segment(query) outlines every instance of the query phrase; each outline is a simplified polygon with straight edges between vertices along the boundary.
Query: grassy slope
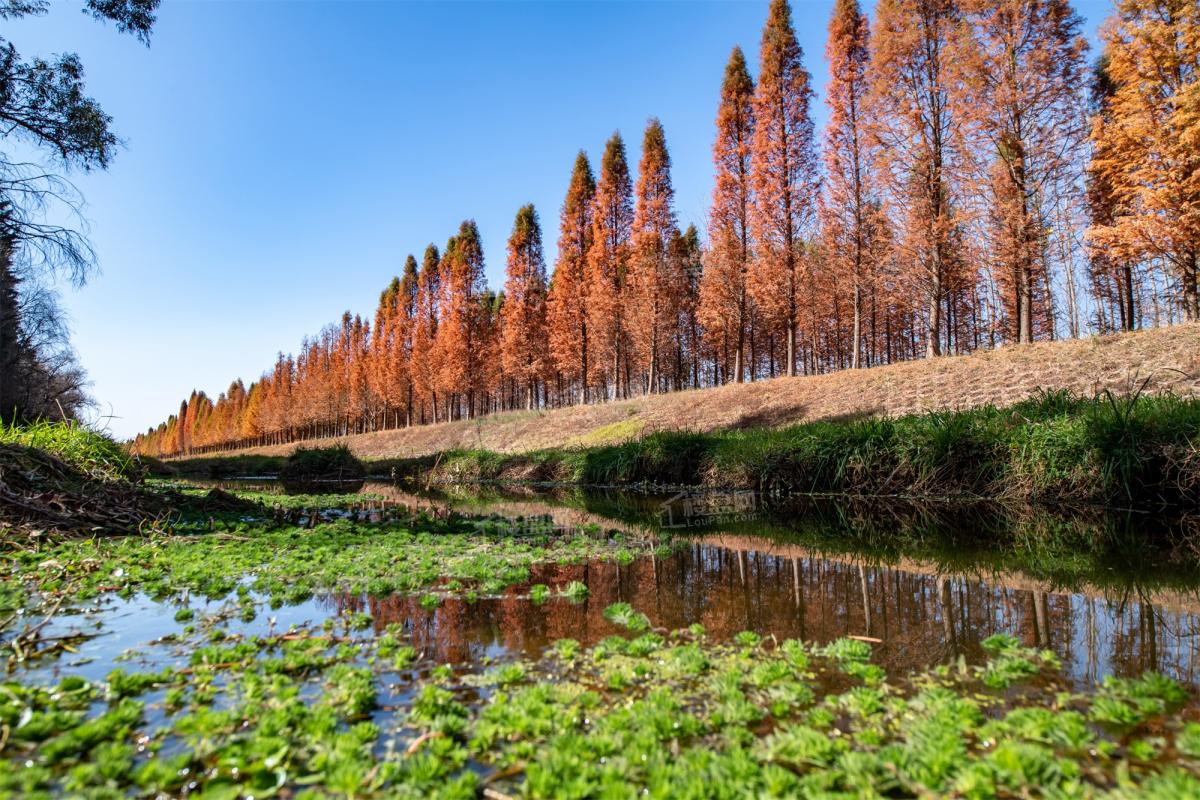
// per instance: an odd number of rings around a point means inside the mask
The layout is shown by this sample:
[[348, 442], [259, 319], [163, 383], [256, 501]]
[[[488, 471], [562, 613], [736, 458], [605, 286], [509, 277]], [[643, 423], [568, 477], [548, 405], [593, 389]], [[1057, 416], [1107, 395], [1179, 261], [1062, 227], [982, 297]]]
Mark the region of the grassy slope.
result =
[[[1121, 394], [1151, 376], [1150, 391], [1171, 390], [1184, 395], [1200, 395], [1200, 323], [1128, 334], [1006, 348], [962, 357], [910, 362], [853, 372], [847, 371], [811, 377], [785, 378], [601, 404], [537, 412], [508, 412], [478, 419], [358, 435], [342, 439], [358, 457], [366, 459], [411, 458], [450, 450], [481, 449], [504, 453], [519, 453], [552, 448], [613, 444], [660, 430], [707, 431], [771, 427], [810, 421], [900, 415], [934, 409], [966, 409], [988, 404], [1006, 406], [1029, 396], [1037, 389], [1067, 389], [1087, 397], [1107, 388]], [[296, 445], [244, 449], [243, 454], [287, 455]]]

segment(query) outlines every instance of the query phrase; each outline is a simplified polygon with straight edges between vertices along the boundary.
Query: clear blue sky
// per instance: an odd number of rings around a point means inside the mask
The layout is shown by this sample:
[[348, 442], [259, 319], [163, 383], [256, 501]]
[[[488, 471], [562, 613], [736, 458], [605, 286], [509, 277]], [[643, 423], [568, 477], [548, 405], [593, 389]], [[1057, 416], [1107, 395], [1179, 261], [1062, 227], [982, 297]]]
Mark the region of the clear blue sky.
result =
[[[491, 286], [502, 286], [505, 241], [518, 206], [533, 201], [541, 217], [551, 266], [559, 209], [575, 153], [583, 147], [596, 163], [606, 137], [619, 128], [636, 165], [646, 118], [661, 118], [671, 150], [679, 222], [703, 225], [712, 183], [710, 148], [719, 82], [732, 45], [742, 44], [753, 67], [768, 2], [424, 3], [372, 2], [164, 2], [150, 49], [81, 14], [78, 0], [58, 0], [50, 16], [5, 23], [6, 33], [23, 55], [77, 51], [85, 64], [89, 90], [112, 116], [126, 146], [107, 173], [77, 176], [102, 272], [83, 290], [63, 292], [79, 354], [114, 435], [130, 436], [164, 419], [195, 386], [214, 396], [240, 375], [246, 382], [346, 309], [369, 316], [386, 281], [430, 241], [441, 247], [463, 218], [474, 217], [481, 228]], [[825, 84], [824, 41], [832, 0], [793, 1], [794, 24], [819, 93]], [[1076, 0], [1090, 36], [1110, 6], [1106, 0]]]

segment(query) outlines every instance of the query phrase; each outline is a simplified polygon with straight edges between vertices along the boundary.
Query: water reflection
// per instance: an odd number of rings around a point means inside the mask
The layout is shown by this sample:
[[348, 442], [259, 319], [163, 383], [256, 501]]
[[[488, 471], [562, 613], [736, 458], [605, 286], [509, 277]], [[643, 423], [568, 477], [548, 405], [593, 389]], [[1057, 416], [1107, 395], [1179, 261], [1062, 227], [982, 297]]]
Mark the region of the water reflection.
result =
[[[890, 671], [904, 671], [959, 658], [982, 660], [981, 641], [998, 632], [1012, 633], [1028, 645], [1051, 648], [1062, 658], [1067, 673], [1082, 685], [1112, 674], [1130, 676], [1152, 668], [1192, 684], [1200, 684], [1200, 587], [1193, 559], [1185, 558], [1170, 543], [1194, 541], [1194, 520], [1122, 519], [1091, 512], [1053, 515], [1030, 510], [960, 509], [806, 499], [776, 502], [757, 519], [688, 535], [672, 556], [643, 558], [631, 564], [601, 563], [542, 567], [527, 585], [472, 602], [450, 596], [435, 611], [421, 607], [418, 596], [371, 597], [336, 595], [320, 599], [328, 611], [369, 611], [378, 630], [399, 623], [428, 656], [455, 664], [485, 657], [537, 656], [551, 640], [567, 636], [589, 643], [622, 631], [603, 619], [603, 609], [617, 601], [629, 602], [666, 630], [701, 622], [712, 636], [725, 639], [742, 630], [825, 642], [850, 634], [875, 640], [876, 661]], [[662, 497], [569, 491], [455, 489], [453, 493], [415, 492], [391, 484], [367, 482], [359, 515], [369, 520], [418, 509], [492, 514], [512, 518], [544, 517], [567, 529], [593, 525], [643, 536], [657, 531]], [[579, 604], [557, 597], [538, 607], [529, 600], [529, 586], [540, 582], [557, 589], [572, 581], [585, 582], [591, 594]]]
[[970, 662], [982, 659], [981, 641], [994, 633], [1011, 632], [1028, 645], [1052, 648], [1063, 660], [1067, 673], [1083, 685], [1109, 674], [1134, 675], [1153, 668], [1190, 683], [1198, 683], [1200, 604], [1194, 596], [1112, 597], [1084, 592], [1053, 592], [1026, 581], [991, 581], [840, 560], [743, 539], [736, 542], [696, 541], [668, 558], [646, 558], [627, 565], [600, 563], [545, 568], [532, 581], [559, 587], [576, 579], [590, 588], [588, 600], [576, 604], [559, 597], [537, 607], [528, 600], [528, 587], [514, 587], [502, 597], [469, 601], [448, 597], [437, 610], [423, 609], [415, 596], [366, 597], [344, 595], [327, 600], [338, 609], [370, 612], [379, 630], [398, 622], [413, 639], [414, 645], [440, 661], [457, 663], [507, 655], [536, 657], [551, 640], [567, 636], [589, 643], [621, 631], [603, 618], [604, 607], [621, 600], [646, 613], [657, 627], [672, 629], [699, 622], [715, 637], [726, 639], [743, 630], [823, 642], [851, 634], [875, 639], [876, 661], [890, 671], [903, 671], [964, 657]]

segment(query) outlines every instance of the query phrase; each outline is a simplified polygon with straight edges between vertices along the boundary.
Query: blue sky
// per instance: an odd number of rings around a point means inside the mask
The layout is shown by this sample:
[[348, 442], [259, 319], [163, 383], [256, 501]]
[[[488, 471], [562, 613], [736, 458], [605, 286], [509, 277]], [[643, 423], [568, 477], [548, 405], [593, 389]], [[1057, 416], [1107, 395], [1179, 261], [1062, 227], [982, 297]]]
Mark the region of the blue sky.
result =
[[[6, 23], [6, 35], [23, 55], [77, 51], [86, 67], [89, 91], [112, 116], [125, 145], [108, 172], [73, 177], [89, 203], [85, 212], [103, 272], [82, 290], [64, 290], [76, 346], [113, 434], [128, 437], [165, 418], [195, 386], [215, 395], [239, 375], [248, 381], [344, 310], [370, 315], [379, 293], [410, 251], [418, 255], [431, 240], [441, 247], [463, 218], [474, 217], [482, 230], [490, 284], [502, 286], [505, 242], [518, 207], [532, 201], [540, 212], [551, 265], [558, 213], [576, 151], [586, 149], [596, 166], [604, 142], [615, 129], [623, 133], [635, 165], [646, 118], [658, 116], [667, 130], [680, 222], [703, 225], [712, 183], [710, 151], [718, 87], [730, 49], [740, 43], [753, 66], [768, 2], [424, 3], [382, 2], [164, 2], [150, 49], [83, 15], [75, 1], [58, 1], [49, 16]], [[832, 0], [793, 2], [794, 22], [819, 94], [826, 80], [823, 48]], [[1110, 6], [1106, 0], [1076, 2], [1091, 35]]]

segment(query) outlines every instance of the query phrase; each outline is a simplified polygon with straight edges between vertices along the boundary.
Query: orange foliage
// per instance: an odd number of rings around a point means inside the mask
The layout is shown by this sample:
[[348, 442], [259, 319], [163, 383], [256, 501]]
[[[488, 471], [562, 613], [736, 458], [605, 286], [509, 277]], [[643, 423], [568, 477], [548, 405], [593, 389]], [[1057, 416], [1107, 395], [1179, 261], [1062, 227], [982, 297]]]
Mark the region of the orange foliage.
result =
[[[1071, 336], [1083, 330], [1074, 270], [1087, 257], [1092, 329], [1105, 331], [1200, 317], [1200, 15], [1195, 0], [1121, 0], [1102, 33], [1106, 51], [1092, 85], [1090, 126], [1084, 110], [1084, 45], [1070, 0], [877, 0], [870, 24], [858, 0], [836, 0], [827, 43], [829, 120], [818, 155], [810, 112], [814, 96], [786, 0], [770, 0], [755, 83], [739, 47], [732, 50], [720, 89], [713, 157], [716, 173], [705, 248], [694, 225], [678, 230], [664, 129], [652, 118], [645, 131], [635, 191], [623, 140], [617, 133], [606, 142], [597, 180], [583, 151], [576, 158], [561, 210], [554, 276], [547, 287], [540, 226], [532, 205], [519, 210], [509, 239], [504, 292], [496, 295], [486, 284], [480, 234], [473, 220], [464, 222], [441, 253], [432, 244], [385, 286], [372, 318], [346, 313], [246, 386], [239, 379], [216, 397], [194, 390], [174, 415], [133, 442], [137, 453], [172, 455], [287, 442], [464, 418], [517, 407], [535, 408], [787, 374], [867, 366], [1054, 336], [1064, 307]], [[1086, 253], [1079, 219], [1090, 217]]]
[[812, 231], [818, 187], [817, 164], [810, 104], [813, 94], [810, 75], [802, 63], [802, 52], [795, 37], [788, 0], [772, 0], [760, 50], [761, 67], [754, 101], [755, 125], [752, 153], [752, 174], [754, 193], [752, 224], [757, 251], [750, 274], [750, 293], [764, 314], [764, 320], [785, 343], [784, 373], [791, 376], [796, 373], [797, 345], [796, 340], [802, 309], [810, 300], [809, 260], [805, 258], [805, 236]]
[[578, 385], [580, 400], [588, 402], [589, 354], [588, 310], [590, 301], [587, 268], [587, 259], [592, 240], [594, 200], [596, 183], [586, 154], [581, 151], [577, 156], [560, 216], [560, 233], [558, 243], [558, 258], [548, 294], [547, 323], [550, 349], [557, 372], [571, 385]]
[[526, 408], [533, 409], [538, 397], [538, 383], [545, 375], [549, 366], [546, 325], [546, 280], [540, 223], [531, 203], [518, 211], [508, 245], [507, 277], [501, 315], [502, 325], [501, 355], [504, 373], [515, 387], [522, 387], [526, 395]]
[[633, 221], [632, 186], [622, 137], [616, 132], [608, 141], [602, 158], [600, 178], [596, 189], [592, 219], [592, 239], [587, 258], [587, 279], [589, 303], [587, 317], [590, 353], [588, 358], [592, 374], [589, 379], [592, 384], [607, 389], [610, 397], [628, 394], [628, 359], [629, 347], [623, 299], [626, 283], [631, 233]]
[[677, 232], [673, 207], [673, 189], [670, 176], [670, 160], [661, 123], [652, 118], [646, 126], [636, 191], [636, 199], [628, 276], [628, 328], [633, 346], [634, 367], [642, 376], [640, 380], [647, 393], [659, 392], [664, 351], [669, 341], [676, 338], [676, 307], [681, 298], [682, 278], [678, 260], [671, 258], [670, 245]]
[[719, 367], [725, 380], [744, 381], [747, 337], [751, 335], [752, 307], [747, 291], [747, 276], [753, 250], [750, 226], [752, 200], [751, 167], [751, 147], [754, 133], [753, 84], [741, 48], [735, 46], [725, 70], [716, 122], [717, 134], [712, 153], [716, 169], [714, 193], [708, 228], [710, 247], [699, 289], [699, 319], [707, 335], [709, 345], [719, 356]]

